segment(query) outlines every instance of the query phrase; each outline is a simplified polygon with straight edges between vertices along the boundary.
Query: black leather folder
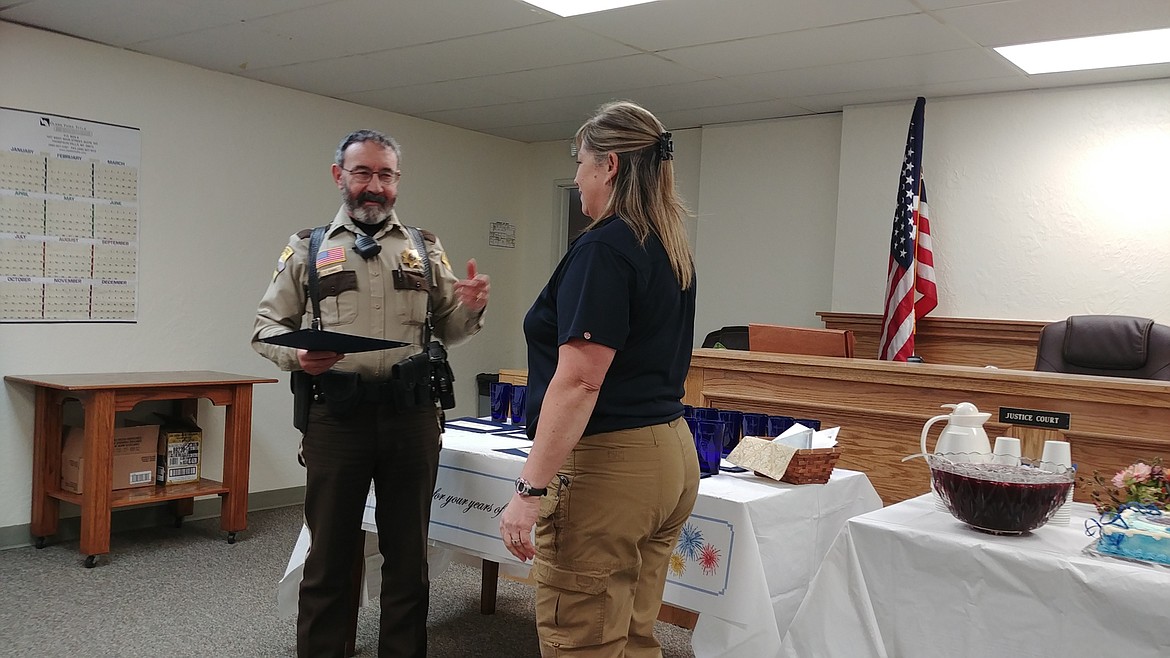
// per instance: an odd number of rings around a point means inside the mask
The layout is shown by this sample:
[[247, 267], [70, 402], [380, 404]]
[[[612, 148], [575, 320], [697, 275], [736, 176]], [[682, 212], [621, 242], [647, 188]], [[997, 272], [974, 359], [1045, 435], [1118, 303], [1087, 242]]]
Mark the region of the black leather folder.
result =
[[265, 343], [314, 351], [330, 351], [340, 353], [355, 353], [391, 349], [411, 345], [407, 342], [380, 339], [310, 328], [276, 335], [261, 339]]

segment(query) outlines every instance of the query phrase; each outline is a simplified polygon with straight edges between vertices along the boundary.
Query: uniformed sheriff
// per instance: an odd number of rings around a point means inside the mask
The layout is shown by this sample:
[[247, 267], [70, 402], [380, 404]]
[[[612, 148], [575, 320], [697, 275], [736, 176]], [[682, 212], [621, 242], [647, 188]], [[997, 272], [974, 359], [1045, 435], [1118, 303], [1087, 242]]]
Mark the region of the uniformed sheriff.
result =
[[[348, 135], [338, 148], [332, 172], [344, 204], [326, 228], [296, 232], [279, 255], [271, 282], [260, 303], [252, 337], [253, 348], [301, 381], [302, 458], [306, 468], [305, 518], [312, 540], [300, 589], [296, 651], [301, 658], [343, 657], [349, 621], [349, 575], [364, 542], [360, 527], [371, 479], [376, 489], [379, 548], [384, 558], [380, 603], [379, 655], [425, 656], [429, 584], [426, 556], [428, 523], [438, 463], [441, 409], [454, 404], [441, 390], [444, 378], [450, 395], [450, 374], [443, 345], [455, 345], [481, 330], [490, 287], [487, 275], [477, 273], [474, 259], [468, 262], [468, 278], [458, 279], [438, 238], [432, 233], [403, 226], [393, 209], [401, 176], [399, 146], [390, 136], [365, 129]], [[334, 332], [407, 343], [406, 347], [347, 354], [274, 345], [262, 340], [313, 325]]]

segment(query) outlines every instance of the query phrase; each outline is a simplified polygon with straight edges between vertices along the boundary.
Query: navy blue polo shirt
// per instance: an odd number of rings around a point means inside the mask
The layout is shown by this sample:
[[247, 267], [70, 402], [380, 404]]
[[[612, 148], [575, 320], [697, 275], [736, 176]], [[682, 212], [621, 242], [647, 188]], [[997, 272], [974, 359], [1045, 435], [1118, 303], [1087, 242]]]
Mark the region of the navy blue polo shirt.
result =
[[694, 282], [685, 292], [679, 286], [661, 241], [652, 233], [642, 246], [625, 222], [613, 216], [577, 238], [526, 315], [523, 324], [528, 347], [527, 435], [534, 438], [543, 399], [557, 366], [559, 346], [577, 337], [614, 348], [617, 352], [600, 388], [597, 402], [584, 435], [660, 424], [681, 416], [685, 380], [692, 354], [696, 295]]

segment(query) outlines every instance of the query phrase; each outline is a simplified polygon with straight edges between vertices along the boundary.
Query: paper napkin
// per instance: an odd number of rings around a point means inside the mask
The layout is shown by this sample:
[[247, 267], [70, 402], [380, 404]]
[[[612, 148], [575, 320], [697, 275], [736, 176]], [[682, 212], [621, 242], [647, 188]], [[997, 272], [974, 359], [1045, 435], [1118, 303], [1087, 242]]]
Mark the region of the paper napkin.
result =
[[779, 481], [783, 476], [793, 456], [796, 452], [796, 448], [777, 442], [757, 437], [745, 436], [726, 458], [729, 462]]

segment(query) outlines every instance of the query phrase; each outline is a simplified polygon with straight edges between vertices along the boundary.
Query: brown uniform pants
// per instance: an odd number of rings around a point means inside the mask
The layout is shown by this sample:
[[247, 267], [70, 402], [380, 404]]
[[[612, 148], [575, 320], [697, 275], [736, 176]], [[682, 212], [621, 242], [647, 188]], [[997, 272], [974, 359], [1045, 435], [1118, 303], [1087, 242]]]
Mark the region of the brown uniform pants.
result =
[[303, 455], [307, 471], [305, 516], [311, 535], [311, 546], [305, 562], [299, 596], [297, 627], [297, 653], [300, 658], [342, 658], [350, 621], [351, 573], [364, 539], [361, 523], [372, 478], [378, 503], [375, 513], [380, 551], [383, 557], [378, 658], [401, 657], [424, 658], [427, 644], [426, 622], [429, 600], [427, 535], [440, 448], [438, 416], [433, 406], [397, 415], [391, 405], [363, 404], [352, 416], [342, 419], [330, 415], [324, 404], [314, 403], [303, 445]]
[[542, 502], [536, 536], [537, 628], [543, 657], [576, 656], [627, 658], [661, 657], [661, 649], [652, 631], [660, 607], [670, 555], [697, 498], [699, 477], [697, 455], [687, 424], [679, 418], [669, 423], [584, 437], [570, 455]]

